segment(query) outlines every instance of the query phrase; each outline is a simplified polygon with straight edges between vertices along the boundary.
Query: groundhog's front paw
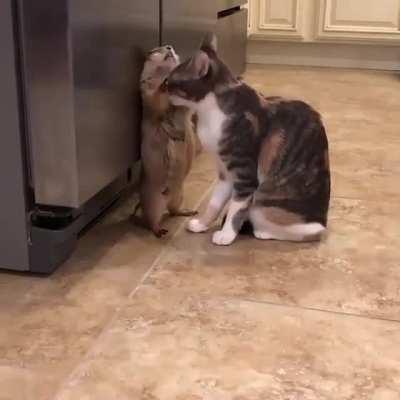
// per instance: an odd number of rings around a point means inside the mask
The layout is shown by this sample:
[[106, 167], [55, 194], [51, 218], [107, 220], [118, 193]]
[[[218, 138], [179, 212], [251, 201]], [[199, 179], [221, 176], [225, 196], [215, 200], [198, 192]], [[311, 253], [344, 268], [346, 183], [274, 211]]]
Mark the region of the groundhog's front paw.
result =
[[199, 219], [195, 218], [189, 221], [187, 225], [187, 230], [193, 233], [199, 233], [206, 232], [208, 229], [208, 227], [202, 223]]
[[236, 236], [234, 232], [225, 232], [221, 230], [216, 232], [213, 235], [212, 242], [216, 245], [223, 246], [227, 246], [233, 243], [236, 237]]

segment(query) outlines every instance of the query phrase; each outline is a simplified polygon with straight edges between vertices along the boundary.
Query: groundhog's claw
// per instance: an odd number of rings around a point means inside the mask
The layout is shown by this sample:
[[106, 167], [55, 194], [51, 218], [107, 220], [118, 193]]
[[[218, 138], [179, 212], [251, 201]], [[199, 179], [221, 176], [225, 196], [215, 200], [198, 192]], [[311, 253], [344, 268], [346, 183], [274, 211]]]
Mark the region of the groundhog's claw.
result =
[[166, 229], [159, 228], [161, 229], [155, 230], [153, 231], [155, 236], [158, 238], [161, 238], [167, 234], [168, 234], [168, 230]]

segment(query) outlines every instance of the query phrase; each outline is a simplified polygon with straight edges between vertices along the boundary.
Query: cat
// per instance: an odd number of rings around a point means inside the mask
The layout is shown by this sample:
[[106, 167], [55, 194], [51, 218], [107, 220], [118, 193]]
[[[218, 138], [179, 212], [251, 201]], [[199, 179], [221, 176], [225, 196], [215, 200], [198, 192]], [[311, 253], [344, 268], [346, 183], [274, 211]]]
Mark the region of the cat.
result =
[[198, 134], [205, 149], [215, 156], [218, 170], [218, 179], [206, 211], [200, 216], [189, 221], [187, 229], [193, 233], [206, 232], [219, 217], [229, 202], [225, 221], [221, 229], [213, 234], [213, 243], [217, 245], [229, 245], [234, 242], [242, 226], [247, 220], [252, 224], [254, 237], [261, 240], [306, 241], [319, 240], [327, 228], [327, 224], [331, 190], [328, 139], [320, 115], [305, 102], [277, 97], [264, 97], [241, 80], [235, 78], [228, 68], [218, 56], [216, 36], [211, 34], [206, 36], [200, 49], [190, 58], [172, 71], [165, 83], [172, 103], [188, 107], [198, 115]]
[[164, 214], [168, 211], [171, 216], [194, 216], [196, 212], [189, 210], [181, 210], [184, 182], [191, 168], [196, 150], [196, 141], [193, 123], [193, 113], [186, 107], [172, 105], [162, 84], [170, 73], [181, 61], [172, 46], [163, 46], [152, 50], [147, 54], [140, 81], [143, 107], [141, 154], [142, 162], [142, 169], [139, 188], [140, 200], [134, 214], [141, 208], [143, 216], [142, 221], [158, 238], [163, 236], [169, 232], [161, 226]]

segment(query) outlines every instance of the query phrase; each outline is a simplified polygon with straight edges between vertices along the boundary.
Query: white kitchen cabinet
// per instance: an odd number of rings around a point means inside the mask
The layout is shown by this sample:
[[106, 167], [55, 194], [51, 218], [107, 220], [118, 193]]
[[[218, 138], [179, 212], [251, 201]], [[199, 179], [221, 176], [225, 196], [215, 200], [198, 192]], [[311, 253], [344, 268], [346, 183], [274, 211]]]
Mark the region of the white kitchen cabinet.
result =
[[345, 42], [354, 43], [376, 43], [383, 42], [389, 44], [395, 44], [400, 41], [400, 0], [250, 0], [249, 4], [250, 12], [250, 30], [249, 35], [251, 39], [267, 40], [315, 42], [329, 41], [341, 43]]
[[250, 7], [250, 38], [257, 39], [288, 40], [290, 41], [303, 40], [304, 38], [303, 24], [304, 20], [304, 2], [301, 0], [250, 0], [249, 9]]
[[248, 62], [253, 63], [281, 64], [360, 68], [400, 70], [400, 0], [249, 0], [249, 27]]
[[400, 42], [400, 0], [319, 0], [318, 26], [317, 39], [341, 42], [343, 41], [362, 42]]

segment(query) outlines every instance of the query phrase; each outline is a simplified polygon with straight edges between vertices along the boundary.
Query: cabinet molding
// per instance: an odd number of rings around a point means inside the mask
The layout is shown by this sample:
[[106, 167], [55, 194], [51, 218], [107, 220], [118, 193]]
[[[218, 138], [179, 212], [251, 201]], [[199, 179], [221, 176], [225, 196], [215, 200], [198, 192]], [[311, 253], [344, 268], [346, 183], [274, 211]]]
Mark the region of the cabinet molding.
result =
[[254, 9], [256, 16], [252, 18], [253, 23], [253, 27], [251, 31], [251, 38], [269, 39], [276, 40], [302, 40], [304, 37], [302, 29], [302, 8], [303, 2], [300, 0], [252, 0], [249, 6]]
[[264, 0], [260, 2], [260, 16], [259, 29], [277, 30], [298, 31], [299, 20], [298, 16], [299, 12], [299, 0]]
[[320, 4], [317, 35], [318, 40], [357, 42], [396, 42], [400, 41], [400, 0], [320, 0]]
[[317, 43], [279, 42], [252, 40], [248, 46], [248, 51], [247, 62], [250, 63], [272, 65], [270, 64], [283, 65], [328, 67], [339, 68], [355, 68], [381, 70], [400, 71], [400, 66], [398, 52], [394, 51], [393, 46], [383, 46], [379, 44], [366, 45], [358, 43], [335, 43], [331, 42]]

